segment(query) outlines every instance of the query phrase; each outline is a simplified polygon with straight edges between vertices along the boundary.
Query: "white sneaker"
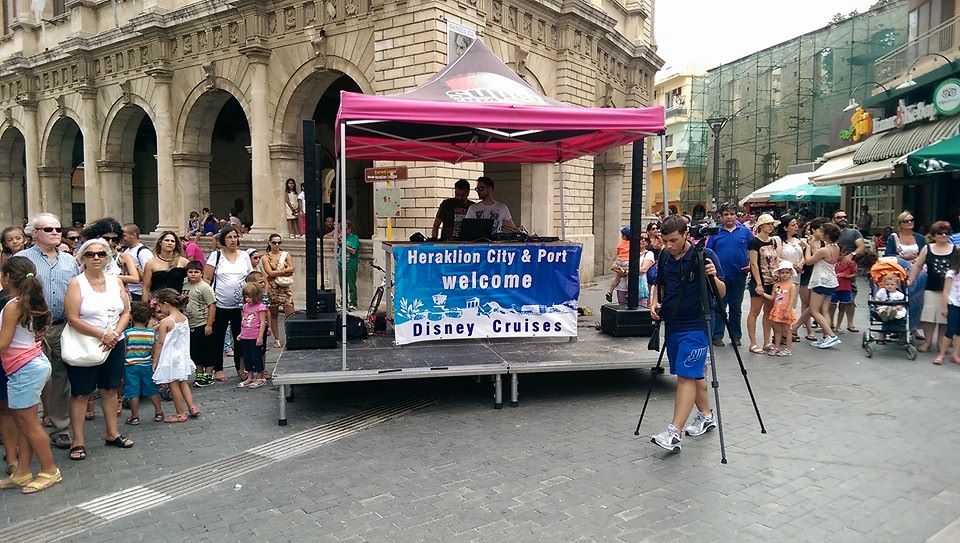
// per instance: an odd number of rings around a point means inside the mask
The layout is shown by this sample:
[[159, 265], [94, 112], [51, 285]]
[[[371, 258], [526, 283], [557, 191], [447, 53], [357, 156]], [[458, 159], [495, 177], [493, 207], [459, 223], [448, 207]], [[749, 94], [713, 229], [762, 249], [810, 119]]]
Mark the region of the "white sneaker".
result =
[[823, 349], [830, 348], [840, 344], [842, 342], [838, 336], [834, 335], [827, 338], [816, 347]]
[[820, 337], [819, 339], [809, 342], [810, 345], [814, 347], [818, 347], [828, 338], [824, 337]]
[[687, 436], [699, 436], [705, 433], [710, 429], [716, 427], [716, 423], [712, 414], [706, 414], [698, 411], [693, 421], [684, 429]]
[[670, 424], [665, 430], [651, 437], [651, 442], [667, 450], [679, 453], [681, 450], [681, 437], [676, 427]]

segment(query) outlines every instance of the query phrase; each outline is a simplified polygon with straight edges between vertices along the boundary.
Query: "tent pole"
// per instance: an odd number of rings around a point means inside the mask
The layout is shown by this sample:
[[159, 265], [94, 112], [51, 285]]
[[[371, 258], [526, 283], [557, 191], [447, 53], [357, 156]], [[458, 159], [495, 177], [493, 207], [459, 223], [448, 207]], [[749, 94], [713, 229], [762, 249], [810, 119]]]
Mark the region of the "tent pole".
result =
[[345, 232], [346, 222], [346, 139], [345, 135], [346, 123], [340, 125], [340, 171], [338, 193], [338, 207], [340, 211], [341, 259], [341, 332], [342, 354], [342, 370], [347, 371], [347, 358], [346, 354], [347, 346], [347, 300], [348, 296], [346, 268], [348, 257], [346, 249], [346, 236]]
[[566, 240], [565, 219], [565, 198], [564, 181], [562, 163], [558, 161], [556, 164], [559, 178], [560, 202], [560, 226], [561, 234], [560, 236], [561, 240]]
[[668, 202], [669, 203], [667, 175], [667, 165], [665, 145], [666, 138], [665, 137], [665, 133], [661, 133], [660, 136], [661, 158], [661, 178], [663, 194], [663, 214], [664, 218], [670, 214]]

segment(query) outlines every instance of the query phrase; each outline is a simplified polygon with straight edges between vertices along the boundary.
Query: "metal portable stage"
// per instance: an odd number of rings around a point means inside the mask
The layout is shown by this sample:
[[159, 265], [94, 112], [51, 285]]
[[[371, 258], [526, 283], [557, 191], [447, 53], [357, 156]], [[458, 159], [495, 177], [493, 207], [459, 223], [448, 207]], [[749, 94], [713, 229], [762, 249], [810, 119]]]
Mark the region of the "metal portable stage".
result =
[[287, 420], [286, 404], [292, 393], [292, 385], [465, 376], [492, 376], [494, 383], [494, 408], [501, 408], [503, 401], [503, 376], [510, 375], [510, 406], [517, 407], [519, 398], [519, 374], [640, 368], [656, 363], [657, 353], [646, 349], [648, 338], [620, 338], [603, 335], [588, 323], [580, 322], [579, 338], [525, 338], [472, 340], [420, 343], [399, 347], [392, 344], [392, 336], [373, 336], [350, 346], [344, 371], [340, 349], [286, 351], [280, 356], [273, 373], [273, 383], [279, 385], [279, 425], [285, 425]]

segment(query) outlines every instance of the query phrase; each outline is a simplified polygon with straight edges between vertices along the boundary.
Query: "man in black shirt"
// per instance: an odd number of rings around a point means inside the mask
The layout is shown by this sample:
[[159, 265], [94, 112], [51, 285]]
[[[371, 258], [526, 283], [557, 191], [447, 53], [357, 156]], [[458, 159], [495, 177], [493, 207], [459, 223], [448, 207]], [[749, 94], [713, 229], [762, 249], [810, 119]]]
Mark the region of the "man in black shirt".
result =
[[455, 238], [459, 231], [460, 224], [472, 202], [467, 198], [470, 192], [470, 183], [465, 179], [460, 179], [454, 184], [455, 196], [444, 200], [440, 205], [431, 232], [431, 238], [449, 241]]

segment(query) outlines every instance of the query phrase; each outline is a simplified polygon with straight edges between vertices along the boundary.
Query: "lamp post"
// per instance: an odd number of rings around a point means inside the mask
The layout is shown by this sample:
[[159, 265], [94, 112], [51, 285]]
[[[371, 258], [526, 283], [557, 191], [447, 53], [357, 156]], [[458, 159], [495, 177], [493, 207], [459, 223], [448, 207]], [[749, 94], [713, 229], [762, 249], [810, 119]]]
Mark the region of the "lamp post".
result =
[[847, 112], [853, 110], [860, 105], [854, 97], [854, 94], [860, 89], [866, 85], [872, 85], [875, 87], [879, 86], [884, 92], [889, 93], [889, 90], [882, 84], [876, 81], [869, 81], [860, 84], [855, 87], [851, 90], [849, 100], [849, 104], [842, 111]]
[[927, 53], [917, 57], [910, 65], [904, 73], [908, 75], [908, 79], [896, 86], [896, 89], [905, 89], [917, 85], [917, 82], [909, 75], [914, 69], [919, 61], [926, 56], [933, 56], [941, 58], [953, 69], [953, 62], [943, 54], [939, 53]]
[[712, 117], [705, 120], [710, 128], [714, 138], [713, 155], [713, 172], [710, 213], [715, 214], [717, 210], [719, 190], [719, 162], [720, 158], [719, 141], [719, 135], [731, 117]]

